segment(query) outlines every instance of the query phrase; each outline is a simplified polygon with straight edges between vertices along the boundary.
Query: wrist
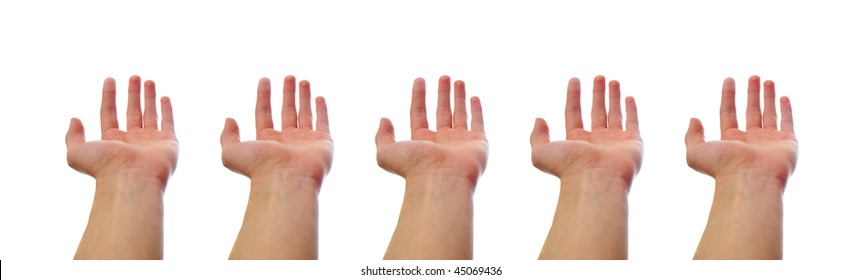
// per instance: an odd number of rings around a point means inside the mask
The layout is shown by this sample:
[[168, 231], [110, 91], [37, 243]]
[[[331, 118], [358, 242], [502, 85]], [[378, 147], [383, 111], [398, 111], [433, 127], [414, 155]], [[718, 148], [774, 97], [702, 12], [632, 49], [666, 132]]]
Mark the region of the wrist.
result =
[[322, 185], [322, 177], [318, 176], [312, 176], [306, 173], [284, 170], [285, 171], [272, 172], [265, 174], [251, 177], [251, 192], [286, 193], [290, 194], [303, 193], [314, 196], [318, 195]]
[[760, 172], [748, 171], [739, 171], [729, 175], [715, 177], [716, 187], [715, 192], [718, 193], [748, 196], [755, 195], [782, 196], [786, 183], [786, 179], [775, 176], [764, 175]]
[[415, 176], [406, 176], [406, 186], [404, 198], [397, 227], [386, 252], [385, 259], [472, 259], [473, 205], [472, 198], [476, 179], [438, 170], [438, 172], [428, 172]]
[[471, 196], [473, 194], [477, 184], [478, 176], [469, 176], [457, 171], [439, 169], [426, 171], [418, 174], [407, 176], [405, 178], [408, 191], [412, 190], [418, 192], [436, 192], [458, 194], [462, 194]]
[[574, 173], [560, 177], [561, 187], [561, 191], [568, 191], [608, 193], [615, 193], [625, 195], [629, 192], [633, 180], [633, 176], [623, 176], [609, 170], [599, 169], [593, 169]]
[[163, 196], [167, 183], [167, 178], [160, 176], [154, 175], [150, 172], [139, 170], [124, 170], [110, 173], [111, 174], [96, 177], [96, 188], [97, 192], [106, 193], [134, 193], [138, 195], [143, 194], [149, 194]]

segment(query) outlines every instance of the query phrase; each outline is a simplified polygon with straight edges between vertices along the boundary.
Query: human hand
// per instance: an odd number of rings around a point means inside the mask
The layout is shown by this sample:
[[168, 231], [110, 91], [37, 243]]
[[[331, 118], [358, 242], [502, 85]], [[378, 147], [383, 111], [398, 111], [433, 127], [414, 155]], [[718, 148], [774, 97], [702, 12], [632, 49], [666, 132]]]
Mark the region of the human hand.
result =
[[633, 97], [626, 97], [626, 130], [622, 130], [622, 116], [620, 100], [620, 84], [616, 81], [610, 81], [609, 102], [609, 113], [604, 108], [605, 80], [602, 75], [594, 78], [592, 110], [592, 132], [585, 130], [581, 116], [580, 97], [580, 82], [576, 77], [569, 80], [565, 113], [566, 119], [566, 140], [549, 142], [549, 128], [545, 120], [541, 118], [536, 119], [531, 138], [533, 163], [536, 168], [563, 179], [596, 172], [602, 175], [614, 176], [624, 180], [629, 187], [641, 165], [643, 154], [643, 143], [640, 137], [638, 127], [637, 109]]
[[437, 173], [459, 176], [472, 182], [473, 188], [477, 180], [486, 167], [488, 155], [488, 143], [485, 137], [481, 105], [479, 97], [472, 97], [470, 101], [472, 117], [470, 130], [467, 126], [467, 116], [465, 86], [462, 81], [454, 81], [454, 113], [450, 107], [450, 77], [444, 75], [439, 79], [437, 117], [437, 131], [428, 130], [425, 102], [425, 82], [421, 77], [414, 80], [411, 109], [411, 140], [395, 142], [394, 129], [390, 119], [382, 118], [376, 137], [377, 151], [377, 159], [379, 166], [388, 171], [406, 178]]
[[749, 78], [748, 91], [748, 105], [746, 111], [746, 131], [739, 130], [736, 117], [734, 80], [730, 78], [724, 79], [720, 111], [721, 141], [704, 142], [704, 127], [699, 119], [692, 118], [685, 138], [687, 149], [687, 162], [691, 168], [718, 179], [726, 176], [743, 175], [765, 176], [779, 181], [783, 187], [795, 168], [798, 154], [798, 144], [794, 134], [791, 105], [787, 97], [780, 98], [781, 126], [778, 131], [774, 82], [764, 81], [764, 109], [760, 112], [760, 79], [756, 75]]
[[74, 169], [98, 179], [102, 177], [116, 175], [128, 172], [158, 180], [164, 188], [169, 177], [176, 168], [178, 155], [178, 143], [175, 135], [171, 103], [168, 97], [161, 97], [161, 108], [162, 114], [161, 131], [158, 127], [158, 118], [156, 110], [155, 82], [149, 81], [144, 82], [144, 97], [145, 109], [142, 116], [140, 101], [141, 82], [139, 76], [132, 76], [129, 80], [129, 91], [127, 114], [127, 131], [123, 131], [118, 128], [115, 97], [116, 87], [114, 79], [108, 77], [104, 82], [101, 109], [101, 140], [86, 142], [83, 124], [78, 118], [72, 118], [66, 137], [68, 164]]
[[287, 76], [284, 80], [282, 114], [282, 131], [274, 130], [270, 102], [270, 82], [266, 77], [260, 80], [258, 86], [256, 113], [257, 140], [240, 142], [239, 129], [235, 119], [227, 118], [221, 138], [223, 165], [229, 169], [253, 179], [259, 177], [286, 175], [296, 177], [302, 177], [313, 180], [319, 187], [332, 165], [334, 146], [330, 135], [326, 103], [323, 97], [316, 97], [316, 131], [312, 126], [310, 82], [304, 81], [299, 82], [299, 110], [297, 115], [295, 101], [296, 82], [294, 76]]

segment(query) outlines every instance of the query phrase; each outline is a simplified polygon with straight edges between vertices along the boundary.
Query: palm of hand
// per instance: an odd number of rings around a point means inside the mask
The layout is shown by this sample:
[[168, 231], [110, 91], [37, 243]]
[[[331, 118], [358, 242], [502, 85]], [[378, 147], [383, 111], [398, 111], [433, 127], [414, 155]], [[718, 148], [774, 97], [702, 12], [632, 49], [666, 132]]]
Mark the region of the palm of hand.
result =
[[334, 145], [332, 139], [328, 133], [303, 129], [289, 128], [282, 132], [268, 128], [258, 132], [257, 141], [247, 141], [225, 148], [223, 155], [223, 161], [226, 167], [249, 177], [253, 177], [281, 170], [297, 170], [314, 178], [321, 180], [329, 171], [333, 162]]
[[722, 141], [711, 141], [688, 149], [688, 161], [690, 166], [696, 170], [714, 177], [718, 177], [746, 170], [753, 170], [760, 174], [765, 174], [786, 180], [793, 171], [796, 165], [798, 152], [798, 143], [793, 133], [771, 129], [753, 128], [745, 132], [737, 129], [729, 129], [723, 133]]
[[72, 119], [66, 137], [68, 163], [72, 168], [96, 178], [124, 172], [130, 172], [157, 179], [164, 185], [177, 166], [178, 154], [178, 144], [174, 130], [172, 106], [168, 97], [161, 97], [161, 131], [158, 127], [158, 116], [156, 112], [156, 95], [154, 82], [148, 81], [144, 83], [144, 93], [145, 112], [141, 111], [140, 101], [141, 85], [140, 77], [132, 76], [129, 80], [129, 99], [127, 111], [127, 131], [119, 130], [116, 112], [116, 84], [112, 78], [107, 78], [103, 85], [101, 112], [101, 124], [102, 140], [86, 142], [82, 122], [76, 118]]
[[592, 132], [583, 129], [580, 100], [580, 79], [574, 78], [569, 80], [565, 114], [566, 118], [567, 140], [550, 142], [549, 137], [549, 128], [545, 120], [540, 118], [536, 120], [531, 137], [533, 165], [537, 168], [560, 178], [574, 177], [597, 174], [622, 179], [630, 184], [642, 165], [644, 146], [640, 136], [636, 104], [632, 97], [625, 98], [626, 130], [623, 130], [622, 104], [620, 85], [617, 81], [609, 81], [609, 112], [605, 108], [606, 85], [604, 76], [596, 76], [593, 82]]
[[439, 80], [437, 110], [437, 126], [435, 131], [429, 130], [425, 105], [425, 84], [423, 79], [418, 78], [414, 81], [411, 109], [411, 141], [395, 142], [394, 129], [390, 119], [382, 118], [376, 137], [377, 151], [377, 160], [380, 167], [405, 178], [428, 175], [438, 175], [453, 176], [471, 181], [474, 186], [487, 164], [489, 149], [488, 142], [484, 133], [483, 113], [480, 100], [476, 97], [469, 98], [471, 118], [467, 114], [467, 100], [465, 90], [465, 84], [461, 81], [454, 81], [454, 110], [451, 109], [451, 82], [449, 76], [442, 76]]
[[598, 128], [591, 132], [583, 129], [574, 129], [569, 131], [565, 141], [556, 141], [533, 149], [533, 161], [539, 169], [562, 178], [589, 170], [599, 170], [608, 171], [630, 181], [640, 169], [643, 156], [643, 143], [638, 133], [613, 129]]
[[116, 129], [111, 129], [104, 132], [102, 141], [91, 141], [69, 149], [68, 154], [68, 160], [71, 167], [94, 177], [98, 177], [121, 170], [130, 169], [145, 171], [165, 181], [170, 176], [177, 166], [178, 152], [178, 143], [174, 134], [170, 132], [160, 131], [150, 129], [132, 128], [127, 132]]
[[430, 170], [441, 169], [458, 172], [470, 178], [477, 179], [484, 170], [487, 163], [489, 147], [485, 135], [479, 132], [459, 129], [443, 128], [433, 131], [424, 128], [413, 132], [413, 141], [401, 141], [381, 148], [378, 153], [379, 162], [382, 168], [405, 177], [424, 173]]
[[278, 131], [273, 128], [271, 105], [271, 89], [270, 82], [266, 77], [259, 80], [256, 112], [257, 140], [240, 142], [239, 128], [235, 120], [228, 118], [222, 133], [222, 160], [225, 167], [253, 179], [266, 176], [297, 176], [311, 179], [320, 184], [332, 166], [334, 145], [328, 129], [328, 112], [325, 100], [321, 97], [316, 98], [317, 121], [315, 130], [312, 125], [313, 121], [311, 102], [310, 83], [306, 81], [299, 82], [299, 112], [296, 111], [296, 81], [292, 75], [284, 78], [284, 105], [282, 109], [282, 131]]
[[760, 110], [760, 77], [752, 76], [748, 83], [748, 102], [746, 110], [746, 131], [739, 130], [736, 117], [735, 98], [735, 82], [730, 77], [724, 80], [720, 114], [721, 129], [722, 133], [720, 141], [704, 142], [704, 129], [699, 119], [692, 118], [685, 138], [687, 149], [687, 162], [691, 168], [716, 178], [733, 175], [753, 175], [774, 178], [784, 183], [795, 169], [798, 153], [798, 143], [795, 137], [791, 106], [788, 98], [784, 97], [780, 99], [780, 109], [781, 115], [780, 130], [778, 130], [777, 102], [773, 81], [765, 81], [764, 86], [763, 97], [765, 105]]

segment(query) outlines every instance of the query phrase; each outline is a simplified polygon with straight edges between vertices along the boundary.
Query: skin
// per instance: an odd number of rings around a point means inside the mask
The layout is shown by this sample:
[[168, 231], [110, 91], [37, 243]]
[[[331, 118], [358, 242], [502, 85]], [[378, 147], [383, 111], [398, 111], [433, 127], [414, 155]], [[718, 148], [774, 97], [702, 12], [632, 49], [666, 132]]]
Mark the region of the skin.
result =
[[376, 137], [378, 165], [384, 169], [405, 178], [406, 182], [405, 194], [399, 220], [385, 255], [384, 259], [472, 259], [473, 206], [472, 199], [478, 179], [486, 167], [488, 154], [488, 143], [485, 136], [480, 100], [476, 97], [470, 98], [471, 124], [467, 115], [465, 84], [461, 81], [454, 81], [454, 111], [450, 106], [451, 84], [449, 76], [442, 76], [439, 81], [436, 131], [429, 130], [425, 104], [425, 81], [418, 77], [414, 82], [410, 112], [412, 140], [395, 142], [394, 128], [390, 119], [382, 118]]
[[616, 81], [609, 81], [609, 111], [605, 111], [605, 77], [597, 76], [594, 80], [590, 132], [584, 129], [581, 113], [580, 98], [580, 81], [576, 78], [569, 79], [565, 112], [566, 122], [566, 140], [550, 142], [548, 125], [544, 119], [537, 118], [531, 137], [533, 163], [536, 168], [560, 178], [560, 194], [552, 226], [538, 259], [627, 259], [627, 223], [628, 215], [627, 198], [633, 179], [641, 167], [643, 152], [643, 143], [639, 134], [636, 103], [632, 97], [625, 98], [627, 120], [625, 130], [622, 126], [623, 120], [621, 105], [620, 84]]
[[83, 123], [77, 118], [72, 118], [66, 137], [68, 166], [97, 179], [95, 195], [89, 221], [74, 259], [161, 259], [163, 255], [163, 196], [169, 177], [176, 168], [178, 155], [178, 144], [174, 131], [172, 107], [168, 97], [161, 97], [161, 129], [159, 129], [156, 108], [155, 84], [151, 81], [144, 82], [144, 112], [140, 105], [141, 78], [133, 75], [129, 80], [127, 116], [127, 130], [123, 131], [118, 128], [117, 112], [115, 103], [116, 85], [112, 77], [104, 80], [101, 110], [101, 140], [86, 142]]
[[788, 178], [795, 169], [798, 153], [798, 143], [794, 134], [792, 111], [789, 99], [785, 96], [780, 99], [781, 118], [779, 131], [774, 83], [768, 80], [762, 84], [764, 109], [760, 110], [760, 77], [754, 76], [749, 78], [746, 114], [746, 131], [738, 130], [735, 103], [735, 82], [730, 77], [724, 81], [720, 111], [721, 140], [704, 142], [704, 129], [699, 119], [692, 118], [686, 135], [687, 161], [690, 168], [715, 178], [715, 194], [709, 220], [693, 259], [782, 259], [782, 197]]
[[256, 141], [240, 142], [239, 127], [232, 117], [226, 120], [221, 139], [223, 165], [229, 169], [251, 179], [250, 195], [244, 221], [229, 258], [234, 259], [318, 259], [318, 197], [322, 182], [332, 165], [334, 146], [330, 135], [326, 103], [323, 97], [316, 97], [316, 130], [312, 125], [314, 121], [312, 116], [310, 84], [306, 81], [299, 82], [299, 111], [296, 110], [296, 80], [292, 75], [284, 79], [281, 131], [274, 130], [270, 102], [270, 81], [264, 77], [258, 84], [256, 112]]

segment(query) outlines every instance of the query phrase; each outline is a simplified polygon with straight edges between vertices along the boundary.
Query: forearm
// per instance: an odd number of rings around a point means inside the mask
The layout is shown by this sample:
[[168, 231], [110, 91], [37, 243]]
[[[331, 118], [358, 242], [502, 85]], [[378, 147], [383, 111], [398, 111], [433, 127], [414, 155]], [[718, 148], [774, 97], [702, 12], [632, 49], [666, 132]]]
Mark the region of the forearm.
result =
[[748, 174], [741, 174], [733, 177], [716, 179], [715, 195], [708, 223], [696, 252], [694, 259], [782, 259], [782, 199], [784, 183], [780, 180]]
[[594, 172], [587, 172], [585, 175], [562, 179], [559, 199], [553, 223], [541, 252], [539, 259], [627, 259], [627, 229], [628, 211], [627, 198], [630, 185], [629, 181], [624, 180]]
[[476, 182], [459, 176], [439, 173], [406, 179], [406, 186], [405, 195], [398, 223], [384, 258], [389, 259], [472, 259], [473, 207], [472, 197]]
[[125, 173], [103, 178], [97, 178], [95, 196], [88, 224], [75, 255], [75, 259], [163, 259], [163, 195], [166, 183], [143, 175], [129, 173]]
[[318, 195], [321, 184], [318, 180], [304, 179], [302, 176], [283, 175], [251, 178], [251, 189], [247, 208], [243, 224], [230, 255], [230, 259], [318, 259]]

